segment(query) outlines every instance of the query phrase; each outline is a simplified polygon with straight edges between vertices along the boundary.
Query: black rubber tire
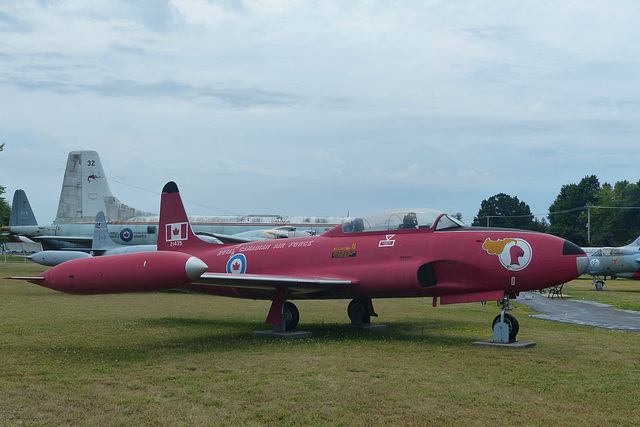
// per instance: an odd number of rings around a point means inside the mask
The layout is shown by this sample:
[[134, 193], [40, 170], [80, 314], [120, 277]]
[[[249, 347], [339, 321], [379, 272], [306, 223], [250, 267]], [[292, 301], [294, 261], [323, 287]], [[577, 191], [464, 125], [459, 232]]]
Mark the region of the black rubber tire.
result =
[[[504, 322], [508, 325], [509, 329], [509, 342], [516, 342], [516, 337], [519, 331], [519, 323], [515, 317], [508, 313], [504, 313]], [[493, 319], [492, 325], [492, 330], [496, 323], [500, 322], [500, 314]]]
[[285, 325], [285, 330], [290, 331], [294, 330], [297, 326], [299, 321], [299, 311], [297, 307], [292, 302], [286, 301], [283, 306], [283, 310]]
[[360, 326], [364, 324], [370, 324], [370, 320], [371, 314], [369, 309], [368, 304], [365, 300], [361, 300], [355, 299], [350, 302], [348, 308], [348, 315], [352, 325], [356, 326]]

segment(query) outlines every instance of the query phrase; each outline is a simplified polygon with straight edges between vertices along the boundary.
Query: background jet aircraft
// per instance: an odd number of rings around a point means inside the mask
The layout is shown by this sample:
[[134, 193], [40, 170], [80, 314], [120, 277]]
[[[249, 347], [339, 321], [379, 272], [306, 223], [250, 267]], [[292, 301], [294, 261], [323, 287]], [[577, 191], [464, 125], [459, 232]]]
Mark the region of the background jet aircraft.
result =
[[[35, 224], [12, 224], [6, 227], [2, 227], [2, 231], [17, 235], [21, 235], [42, 243], [45, 248], [59, 248], [73, 245], [77, 248], [89, 248], [91, 244], [94, 219], [99, 211], [103, 211], [110, 226], [111, 236], [115, 242], [126, 245], [155, 244], [157, 239], [158, 225], [158, 214], [140, 211], [125, 204], [112, 195], [106, 176], [97, 152], [85, 150], [69, 152], [58, 208], [56, 221], [48, 226], [39, 226]], [[196, 233], [200, 235], [213, 237], [217, 234], [230, 237], [238, 233], [257, 230], [261, 233], [266, 229], [283, 226], [295, 227], [298, 232], [308, 231], [314, 233], [322, 233], [347, 219], [343, 217], [290, 217], [279, 215], [220, 215], [218, 216], [191, 216], [190, 220]], [[255, 237], [239, 236], [238, 241], [250, 240]]]
[[90, 252], [85, 251], [65, 250], [51, 250], [39, 252], [27, 257], [38, 264], [49, 266], [54, 266], [70, 260], [95, 256], [102, 256], [153, 251], [157, 251], [157, 245], [120, 245], [114, 242], [110, 237], [104, 213], [105, 212], [99, 211], [95, 218], [94, 231]]
[[[53, 234], [52, 240], [45, 240], [45, 247], [52, 249], [59, 249], [63, 248], [76, 249], [87, 248], [87, 239], [83, 237], [82, 239], [70, 237], [70, 241], [62, 241], [55, 237], [56, 227], [48, 226], [43, 227], [38, 224], [26, 194], [24, 190], [15, 190], [13, 199], [9, 225], [2, 227], [2, 235], [11, 235], [14, 240], [31, 243], [44, 240], [39, 236]], [[88, 244], [90, 246], [90, 239]]]
[[502, 313], [494, 319], [494, 324], [508, 325], [508, 339], [514, 341], [519, 328], [517, 319], [504, 311], [510, 308], [509, 301], [523, 291], [546, 288], [570, 281], [586, 271], [589, 259], [579, 247], [556, 236], [524, 231], [465, 227], [452, 217], [434, 210], [389, 211], [352, 220], [319, 236], [231, 245], [216, 245], [200, 240], [193, 232], [175, 183], [169, 182], [162, 191], [158, 252], [73, 260], [59, 265], [35, 277], [18, 278], [66, 293], [91, 294], [154, 291], [176, 288], [189, 291], [240, 298], [272, 300], [266, 323], [279, 326], [280, 330], [290, 330], [296, 327], [300, 315], [292, 299], [352, 299], [347, 310], [353, 324], [369, 323], [371, 316], [376, 316], [371, 299], [399, 297], [432, 297], [434, 305], [497, 300], [502, 307]]
[[589, 263], [588, 274], [593, 275], [593, 283], [597, 290], [601, 290], [605, 283], [606, 277], [619, 278], [640, 279], [640, 237], [628, 245], [619, 247], [609, 247], [599, 248], [589, 255]]
[[[256, 230], [238, 233], [233, 235], [226, 235], [218, 233], [213, 233], [209, 235], [223, 243], [244, 243], [263, 240], [270, 240], [277, 239], [313, 236], [317, 234], [315, 231], [309, 230], [297, 230], [297, 228], [292, 226], [283, 226], [275, 228], [262, 230]], [[203, 233], [196, 233], [202, 238]]]

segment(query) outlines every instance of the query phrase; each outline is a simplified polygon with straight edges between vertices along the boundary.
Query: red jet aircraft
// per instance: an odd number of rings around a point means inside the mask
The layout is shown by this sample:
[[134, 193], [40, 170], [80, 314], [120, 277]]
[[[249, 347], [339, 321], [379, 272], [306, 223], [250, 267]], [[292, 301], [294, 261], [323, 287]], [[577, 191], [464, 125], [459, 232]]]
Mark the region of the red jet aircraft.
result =
[[519, 328], [517, 320], [504, 312], [511, 308], [508, 302], [521, 292], [546, 288], [567, 282], [586, 272], [589, 259], [577, 245], [554, 236], [527, 231], [487, 228], [469, 228], [444, 213], [428, 209], [389, 211], [354, 219], [318, 236], [228, 245], [213, 244], [200, 239], [192, 232], [176, 183], [168, 182], [163, 189], [157, 252], [130, 254], [72, 260], [54, 267], [35, 277], [19, 278], [59, 291], [76, 294], [118, 293], [177, 289], [229, 297], [272, 300], [266, 323], [274, 325], [277, 331], [292, 330], [298, 325], [299, 311], [289, 300], [306, 299], [352, 299], [347, 311], [353, 325], [369, 324], [371, 316], [376, 316], [371, 299], [403, 297], [432, 297], [434, 305], [498, 300], [503, 312], [494, 319], [494, 325], [502, 319], [509, 328], [509, 340], [514, 341]]

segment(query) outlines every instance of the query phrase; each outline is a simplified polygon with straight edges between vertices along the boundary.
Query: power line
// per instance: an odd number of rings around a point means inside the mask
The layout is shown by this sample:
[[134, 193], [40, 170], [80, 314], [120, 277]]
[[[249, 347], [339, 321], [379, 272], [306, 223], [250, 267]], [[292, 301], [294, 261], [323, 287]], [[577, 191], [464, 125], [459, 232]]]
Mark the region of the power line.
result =
[[591, 244], [591, 209], [600, 209], [623, 210], [638, 210], [640, 207], [636, 206], [609, 206], [587, 205], [580, 207], [572, 208], [559, 211], [551, 212], [545, 215], [533, 215], [535, 214], [527, 215], [485, 215], [476, 217], [476, 219], [486, 218], [487, 224], [485, 225], [489, 228], [490, 218], [525, 218], [541, 216], [547, 216], [567, 213], [587, 211], [587, 241]]

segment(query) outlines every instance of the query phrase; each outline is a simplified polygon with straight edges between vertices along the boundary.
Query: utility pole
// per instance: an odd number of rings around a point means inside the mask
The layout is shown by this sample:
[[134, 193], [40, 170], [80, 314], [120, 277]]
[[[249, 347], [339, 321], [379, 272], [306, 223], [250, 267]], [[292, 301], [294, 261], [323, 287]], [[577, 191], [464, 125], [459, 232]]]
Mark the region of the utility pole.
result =
[[589, 244], [591, 245], [591, 229], [590, 231], [591, 225], [591, 206], [589, 205], [590, 206], [586, 206], [588, 214], [587, 231], [587, 239]]

